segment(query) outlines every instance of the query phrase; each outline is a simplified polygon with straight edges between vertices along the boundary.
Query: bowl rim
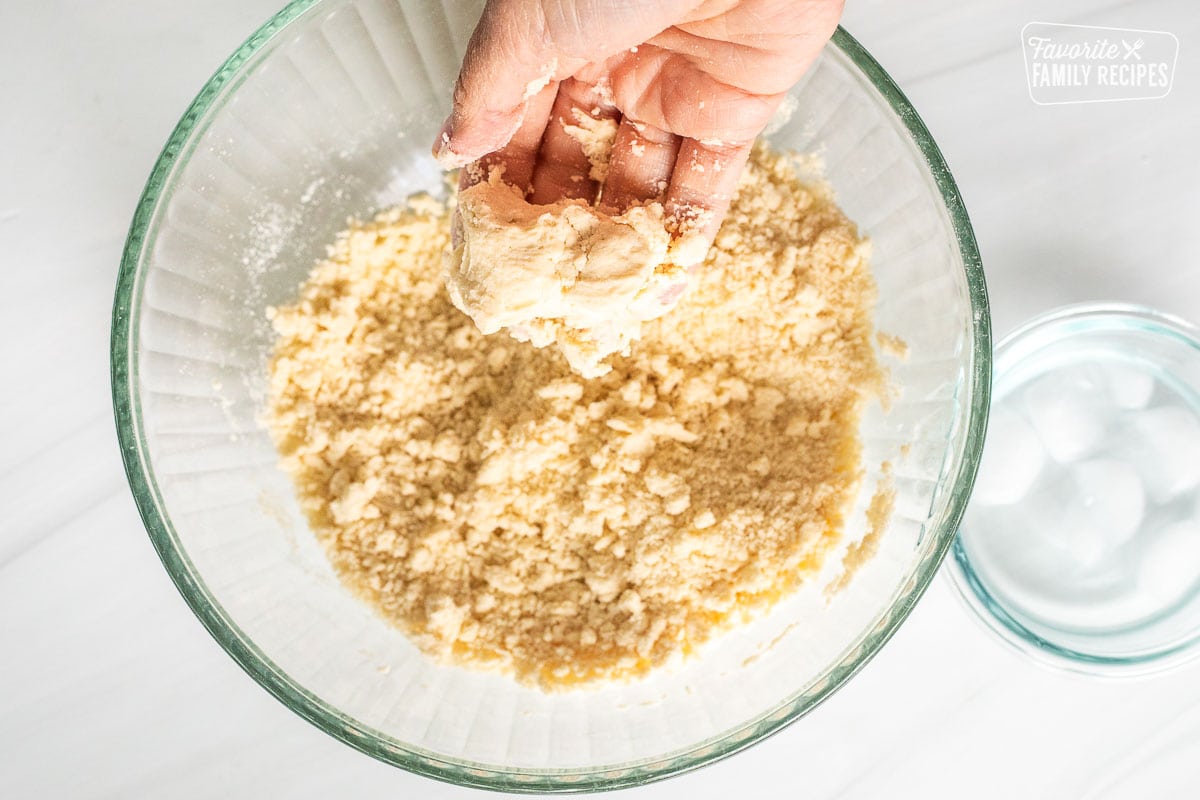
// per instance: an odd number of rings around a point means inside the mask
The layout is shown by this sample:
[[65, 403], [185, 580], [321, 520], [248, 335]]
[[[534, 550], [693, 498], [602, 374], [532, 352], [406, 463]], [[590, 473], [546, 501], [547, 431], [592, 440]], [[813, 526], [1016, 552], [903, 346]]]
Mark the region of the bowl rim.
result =
[[[1183, 638], [1127, 655], [1111, 655], [1056, 643], [1052, 637], [1035, 632], [1010, 611], [1011, 605], [989, 588], [989, 583], [974, 566], [963, 536], [956, 536], [943, 573], [973, 617], [1012, 651], [1018, 652], [1036, 664], [1054, 671], [1105, 679], [1139, 678], [1166, 672], [1200, 657], [1200, 628]], [[1100, 301], [1075, 303], [1051, 309], [1028, 319], [1002, 339], [995, 347], [996, 383], [1002, 387], [1011, 382], [1008, 374], [1020, 361], [1004, 370], [1002, 356], [1049, 329], [1063, 327], [1065, 336], [1083, 336], [1120, 331], [1170, 340], [1194, 351], [1200, 358], [1200, 328], [1181, 317], [1145, 306], [1123, 302]]]
[[831, 40], [890, 106], [923, 157], [955, 233], [957, 247], [964, 268], [972, 314], [972, 353], [964, 379], [970, 402], [966, 436], [941, 528], [930, 532], [936, 537], [887, 612], [843, 660], [816, 684], [781, 701], [777, 707], [716, 736], [667, 755], [633, 762], [588, 768], [531, 770], [450, 759], [399, 741], [357, 722], [297, 683], [258, 648], [212, 596], [178, 540], [159, 491], [145, 447], [136, 355], [142, 265], [148, 237], [156, 221], [159, 201], [177, 167], [185, 163], [196, 143], [190, 140], [213, 107], [272, 38], [323, 0], [292, 0], [248, 38], [208, 80], [172, 132], [153, 167], [133, 217], [120, 264], [113, 306], [110, 349], [111, 384], [116, 428], [126, 475], [142, 521], [163, 565], [190, 608], [212, 636], [248, 675], [295, 713], [338, 740], [374, 758], [418, 774], [463, 786], [511, 792], [579, 792], [617, 789], [647, 784], [721, 760], [779, 731], [814, 709], [861, 669], [891, 637], [926, 590], [951, 545], [967, 503], [981, 456], [991, 390], [991, 323], [982, 265], [970, 220], [948, 166], [923, 121], [894, 81], [854, 38], [839, 26]]

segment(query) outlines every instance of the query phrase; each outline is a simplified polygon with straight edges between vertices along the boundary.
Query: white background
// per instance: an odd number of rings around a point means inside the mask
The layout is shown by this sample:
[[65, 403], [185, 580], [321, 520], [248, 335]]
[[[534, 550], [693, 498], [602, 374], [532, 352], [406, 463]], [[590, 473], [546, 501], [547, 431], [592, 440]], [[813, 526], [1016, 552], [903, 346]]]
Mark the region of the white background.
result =
[[[0, 797], [308, 798], [460, 798], [479, 794], [420, 779], [352, 751], [289, 712], [243, 674], [196, 622], [156, 559], [125, 484], [111, 417], [108, 376], [109, 307], [126, 226], [157, 152], [185, 107], [217, 65], [273, 11], [281, 0], [0, 0], [0, 648]], [[1191, 0], [925, 0], [905, 3], [849, 0], [844, 22], [908, 92], [947, 156], [977, 227], [1000, 336], [1033, 314], [1067, 302], [1113, 299], [1142, 303], [1200, 322], [1200, 14]], [[812, 798], [938, 797], [1031, 798], [1195, 796], [1200, 770], [1200, 666], [1141, 681], [1101, 682], [1044, 671], [994, 641], [963, 608], [942, 576], [884, 652], [828, 702], [782, 734], [718, 765], [621, 796], [651, 800], [778, 796]], [[1172, 31], [1181, 42], [1175, 89], [1164, 101], [1039, 108], [1028, 97], [1018, 33], [1032, 19]]]

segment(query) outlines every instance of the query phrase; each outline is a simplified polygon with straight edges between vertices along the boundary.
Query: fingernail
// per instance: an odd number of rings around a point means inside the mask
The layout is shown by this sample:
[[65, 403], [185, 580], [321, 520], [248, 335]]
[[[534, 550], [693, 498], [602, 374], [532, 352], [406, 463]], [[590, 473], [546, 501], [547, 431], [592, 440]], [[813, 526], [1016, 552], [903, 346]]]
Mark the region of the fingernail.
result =
[[444, 169], [454, 169], [463, 166], [466, 162], [452, 150], [451, 145], [454, 133], [453, 118], [451, 115], [443, 124], [436, 137], [433, 150], [435, 158]]
[[441, 149], [449, 138], [450, 121], [448, 117], [443, 123], [439, 130], [435, 135], [431, 148], [431, 152], [436, 159]]
[[714, 217], [712, 210], [688, 204], [682, 204], [675, 207], [666, 219], [666, 226], [672, 237], [668, 252], [671, 261], [680, 267], [694, 268], [706, 260], [710, 248], [715, 234]]
[[706, 260], [712, 241], [704, 232], [696, 229], [686, 229], [672, 240], [668, 252], [671, 261], [680, 267], [694, 268]]

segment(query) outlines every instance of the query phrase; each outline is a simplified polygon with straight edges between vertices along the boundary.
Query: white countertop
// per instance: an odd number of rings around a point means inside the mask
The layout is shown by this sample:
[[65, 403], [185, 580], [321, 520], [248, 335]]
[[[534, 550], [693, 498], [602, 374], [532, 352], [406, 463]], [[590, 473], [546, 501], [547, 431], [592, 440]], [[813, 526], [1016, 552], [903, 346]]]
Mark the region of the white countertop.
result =
[[[108, 375], [109, 314], [120, 252], [132, 210], [155, 157], [181, 112], [215, 68], [282, 0], [129, 0], [85, 3], [66, 0], [5, 0], [0, 11], [0, 251], [5, 285], [0, 297], [0, 421], [0, 797], [457, 798], [476, 794], [407, 774], [351, 750], [295, 716], [245, 676], [192, 616], [150, 547], [125, 482], [112, 422]], [[997, 335], [1036, 313], [1067, 302], [1114, 299], [1142, 303], [1200, 322], [1200, 80], [1200, 16], [1191, 0], [926, 0], [920, 4], [849, 0], [844, 22], [906, 90], [944, 150], [974, 220], [989, 281]], [[854, 680], [799, 723], [744, 753], [689, 775], [614, 796], [693, 799], [776, 795], [808, 798], [942, 797], [1025, 798], [1194, 796], [1200, 769], [1200, 665], [1150, 679], [1106, 683], [1045, 671], [1009, 651], [969, 616], [942, 577], [894, 639]], [[1027, 94], [1019, 33], [1032, 20], [1164, 30], [1179, 36], [1180, 52], [1174, 91], [1162, 101], [1037, 107]]]

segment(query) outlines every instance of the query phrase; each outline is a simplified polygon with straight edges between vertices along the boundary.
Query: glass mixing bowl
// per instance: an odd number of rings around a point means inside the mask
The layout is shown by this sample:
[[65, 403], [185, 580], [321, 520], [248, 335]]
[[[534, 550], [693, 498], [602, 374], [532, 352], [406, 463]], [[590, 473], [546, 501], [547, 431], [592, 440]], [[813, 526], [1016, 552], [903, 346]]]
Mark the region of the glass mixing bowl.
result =
[[113, 317], [112, 362], [115, 411], [129, 481], [151, 539], [183, 596], [212, 635], [252, 677], [294, 711], [352, 747], [412, 771], [462, 784], [509, 790], [584, 790], [641, 784], [727, 756], [799, 719], [857, 672], [891, 636], [928, 584], [953, 537], [970, 491], [982, 446], [991, 373], [989, 320], [982, 272], [969, 221], [947, 167], [917, 114], [877, 63], [843, 30], [793, 93], [797, 110], [768, 136], [776, 147], [820, 154], [839, 203], [874, 241], [878, 329], [905, 341], [909, 356], [887, 361], [901, 393], [887, 413], [873, 405], [863, 420], [865, 488], [846, 531], [848, 542], [867, 535], [866, 502], [883, 482], [895, 484], [895, 509], [872, 557], [831, 601], [815, 581], [756, 621], [716, 639], [690, 660], [632, 683], [548, 694], [495, 675], [434, 663], [341, 587], [307, 527], [260, 418], [272, 334], [264, 309], [291, 300], [305, 275], [346, 221], [395, 204], [416, 191], [442, 192], [445, 180], [427, 150], [448, 108], [449, 93], [480, 4], [413, 0], [296, 0], [253, 35], [207, 83], [164, 147], [134, 217], [120, 272]]

